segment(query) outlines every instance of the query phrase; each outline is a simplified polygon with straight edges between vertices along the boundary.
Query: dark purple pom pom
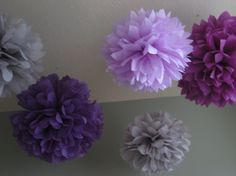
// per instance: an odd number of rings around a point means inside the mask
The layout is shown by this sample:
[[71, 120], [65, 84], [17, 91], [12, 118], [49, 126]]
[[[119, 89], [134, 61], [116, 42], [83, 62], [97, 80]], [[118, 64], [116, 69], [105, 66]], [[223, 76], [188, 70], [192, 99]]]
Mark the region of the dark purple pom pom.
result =
[[222, 107], [228, 104], [232, 104], [236, 102], [236, 16], [232, 16], [227, 12], [223, 12], [217, 20], [213, 15], [209, 17], [208, 21], [202, 20], [200, 24], [194, 24], [192, 31], [191, 38], [193, 41], [193, 51], [191, 55], [190, 54], [191, 61], [184, 74], [182, 80], [179, 81], [179, 85], [182, 89], [182, 94], [186, 96], [187, 99], [194, 101], [198, 104], [205, 105], [207, 106], [212, 103], [217, 106]]
[[18, 104], [26, 110], [15, 113], [12, 117], [11, 120], [14, 130], [14, 136], [17, 138], [18, 142], [29, 154], [44, 160], [55, 163], [78, 157], [83, 157], [88, 152], [92, 145], [93, 141], [99, 139], [102, 133], [103, 125], [103, 118], [100, 106], [95, 102], [91, 102], [89, 99], [89, 91], [86, 84], [75, 79], [65, 76], [60, 81], [56, 74], [53, 74], [46, 77], [42, 77], [36, 84], [32, 85], [25, 91], [17, 95], [19, 100]]

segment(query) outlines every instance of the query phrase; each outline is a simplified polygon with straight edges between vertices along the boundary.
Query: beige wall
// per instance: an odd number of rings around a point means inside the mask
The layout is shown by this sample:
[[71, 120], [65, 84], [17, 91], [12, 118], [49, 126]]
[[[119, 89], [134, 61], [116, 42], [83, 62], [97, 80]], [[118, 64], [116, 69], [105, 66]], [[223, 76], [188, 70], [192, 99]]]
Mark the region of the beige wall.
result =
[[[68, 74], [87, 81], [92, 91], [93, 97], [103, 102], [147, 98], [162, 96], [167, 96], [178, 95], [179, 91], [176, 86], [158, 94], [141, 93], [133, 92], [126, 88], [117, 86], [112, 80], [111, 76], [105, 72], [105, 63], [100, 51], [103, 43], [104, 38], [111, 30], [113, 23], [126, 16], [130, 10], [136, 10], [142, 7], [149, 9], [158, 9], [163, 8], [169, 11], [173, 11], [173, 15], [177, 15], [186, 26], [189, 31], [193, 23], [198, 21], [202, 18], [206, 18], [210, 14], [217, 15], [226, 9], [236, 16], [236, 0], [0, 0], [0, 11], [7, 13], [13, 16], [25, 18], [33, 26], [33, 30], [38, 32], [44, 41], [47, 54], [44, 60], [45, 71], [44, 74], [56, 72], [62, 75]], [[8, 110], [12, 110], [16, 108], [14, 100], [0, 100], [0, 111]]]
[[219, 109], [212, 107], [207, 108], [198, 106], [179, 97], [173, 98], [161, 98], [150, 100], [143, 100], [124, 102], [110, 103], [106, 103], [102, 105], [105, 117], [105, 123], [104, 134], [101, 140], [95, 144], [90, 153], [83, 159], [78, 159], [57, 165], [49, 164], [43, 161], [30, 157], [18, 147], [14, 139], [11, 134], [12, 132], [8, 119], [8, 114], [0, 113], [0, 157], [0, 175], [3, 176], [142, 176], [138, 172], [134, 171], [128, 164], [121, 159], [119, 151], [124, 135], [124, 131], [127, 127], [128, 123], [132, 121], [135, 115], [161, 110], [167, 111], [173, 116], [184, 121], [188, 127], [192, 135], [192, 143], [190, 150], [182, 164], [179, 165], [174, 172], [168, 173], [162, 175], [169, 176], [236, 176], [236, 142], [235, 138], [236, 130], [235, 126], [236, 122], [235, 113], [236, 106]]

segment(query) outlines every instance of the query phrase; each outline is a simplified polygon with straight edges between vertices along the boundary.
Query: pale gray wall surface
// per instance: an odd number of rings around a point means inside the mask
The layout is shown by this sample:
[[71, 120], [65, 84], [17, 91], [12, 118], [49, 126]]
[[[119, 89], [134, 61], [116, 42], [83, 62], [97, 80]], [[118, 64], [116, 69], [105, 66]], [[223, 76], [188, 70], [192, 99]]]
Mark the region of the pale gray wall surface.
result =
[[173, 98], [161, 98], [150, 100], [144, 100], [123, 102], [109, 103], [102, 104], [105, 116], [105, 123], [104, 134], [101, 140], [95, 144], [89, 154], [84, 159], [77, 159], [60, 164], [49, 164], [43, 161], [30, 157], [18, 147], [12, 135], [12, 130], [7, 117], [7, 113], [0, 113], [0, 176], [140, 176], [139, 172], [133, 170], [127, 163], [123, 162], [120, 156], [119, 150], [124, 136], [124, 132], [129, 122], [131, 122], [136, 115], [160, 110], [167, 111], [173, 116], [184, 121], [189, 128], [192, 135], [192, 144], [190, 152], [186, 156], [185, 160], [177, 167], [175, 171], [162, 175], [171, 176], [236, 176], [236, 170], [236, 119], [235, 115], [236, 111], [235, 106], [222, 109], [218, 109], [214, 107], [208, 108], [197, 106], [181, 97]]

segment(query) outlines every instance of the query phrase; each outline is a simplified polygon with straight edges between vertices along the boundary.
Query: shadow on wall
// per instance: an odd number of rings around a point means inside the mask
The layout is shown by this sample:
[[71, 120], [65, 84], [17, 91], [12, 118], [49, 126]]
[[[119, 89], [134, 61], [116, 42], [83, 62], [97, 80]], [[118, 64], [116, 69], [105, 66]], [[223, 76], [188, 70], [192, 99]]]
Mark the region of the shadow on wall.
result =
[[174, 172], [163, 175], [188, 176], [186, 175], [197, 176], [201, 175], [214, 176], [220, 176], [224, 175], [231, 176], [235, 176], [236, 170], [236, 155], [235, 126], [236, 122], [235, 113], [235, 107], [227, 107], [222, 109], [218, 109], [214, 107], [207, 108], [198, 106], [188, 101], [181, 97], [170, 97], [168, 98], [160, 98], [156, 99], [132, 101], [109, 103], [102, 104], [105, 117], [105, 121], [104, 134], [101, 140], [96, 143], [88, 155], [82, 159], [77, 159], [59, 164], [50, 164], [29, 156], [19, 148], [12, 136], [12, 130], [8, 119], [9, 113], [2, 113], [0, 123], [0, 136], [1, 140], [0, 149], [0, 176], [45, 176], [76, 176], [80, 175], [87, 176], [102, 176], [106, 175], [119, 176], [136, 176], [140, 174], [135, 171], [126, 163], [121, 159], [119, 150], [123, 140], [125, 130], [130, 122], [133, 120], [136, 115], [162, 110], [167, 111], [173, 116], [184, 121], [192, 135], [192, 146], [183, 163], [179, 165]]

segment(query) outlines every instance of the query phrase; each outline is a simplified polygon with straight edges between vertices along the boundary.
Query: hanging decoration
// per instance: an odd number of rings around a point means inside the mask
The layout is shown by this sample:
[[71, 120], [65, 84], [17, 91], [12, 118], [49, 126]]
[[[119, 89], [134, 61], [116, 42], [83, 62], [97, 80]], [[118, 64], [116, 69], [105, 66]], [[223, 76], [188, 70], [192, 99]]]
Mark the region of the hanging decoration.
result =
[[31, 155], [49, 162], [56, 163], [66, 160], [78, 157], [79, 158], [84, 157], [91, 147], [94, 141], [99, 139], [102, 133], [103, 125], [103, 117], [100, 106], [95, 102], [89, 100], [89, 91], [86, 84], [75, 79], [65, 76], [60, 80], [56, 74], [53, 74], [46, 77], [42, 77], [36, 84], [31, 85], [28, 89], [17, 95], [19, 101], [18, 104], [25, 109], [14, 114], [11, 118], [14, 131], [14, 135], [21, 147]]
[[192, 50], [191, 42], [188, 38], [189, 34], [184, 31], [184, 27], [177, 17], [171, 17], [170, 13], [166, 14], [164, 10], [156, 11], [146, 11], [142, 9], [137, 12], [131, 11], [129, 19], [115, 26], [113, 32], [107, 36], [104, 51], [107, 63], [107, 70], [112, 73], [116, 81], [120, 84], [128, 85], [135, 90], [139, 90], [153, 92], [158, 92], [159, 89], [163, 90], [171, 86], [173, 80], [177, 80], [181, 79], [181, 74], [184, 70], [189, 60], [187, 56]]
[[194, 24], [192, 29], [192, 33], [190, 38], [193, 40], [193, 51], [190, 56], [191, 58], [191, 62], [187, 68], [183, 76], [183, 79], [179, 81], [179, 85], [182, 89], [181, 94], [186, 96], [187, 99], [194, 101], [198, 104], [207, 106], [212, 103], [217, 106], [222, 107], [228, 104], [232, 104], [236, 102], [236, 16], [231, 16], [228, 12], [224, 12], [217, 18], [213, 16], [210, 16], [207, 21], [202, 20], [200, 24]]
[[38, 74], [42, 69], [41, 63], [41, 59], [44, 54], [43, 49], [43, 45], [39, 36], [35, 34], [31, 31], [31, 27], [22, 19], [18, 19], [12, 18], [6, 15], [0, 15], [0, 97], [5, 97], [11, 95], [11, 92], [18, 93], [27, 88], [31, 84], [38, 78]]
[[138, 169], [147, 174], [161, 173], [167, 171], [172, 171], [174, 167], [182, 161], [184, 157], [185, 153], [189, 151], [190, 141], [190, 136], [187, 131], [186, 127], [184, 126], [182, 121], [170, 117], [168, 113], [157, 112], [136, 117], [134, 122], [130, 124], [127, 130], [126, 134], [126, 138], [121, 151], [123, 159], [129, 162], [134, 168]]

